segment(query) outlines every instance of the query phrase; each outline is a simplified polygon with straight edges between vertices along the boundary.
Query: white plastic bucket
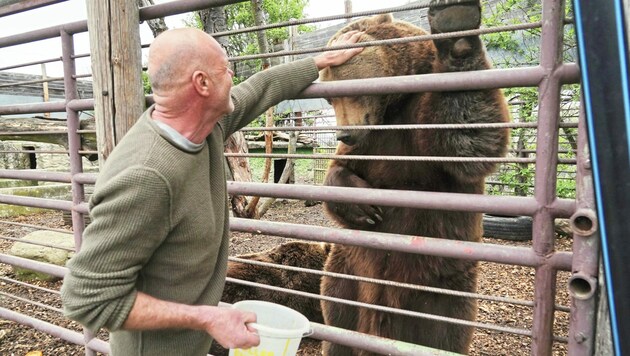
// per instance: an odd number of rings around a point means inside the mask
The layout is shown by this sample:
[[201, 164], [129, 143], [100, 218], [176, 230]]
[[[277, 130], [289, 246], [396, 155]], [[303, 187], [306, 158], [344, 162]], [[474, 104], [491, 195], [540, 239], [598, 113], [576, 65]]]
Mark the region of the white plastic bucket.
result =
[[302, 338], [312, 334], [309, 320], [302, 314], [290, 308], [277, 304], [263, 301], [247, 300], [234, 303], [232, 307], [242, 310], [250, 311], [256, 313], [258, 322], [249, 324], [249, 325], [257, 330], [260, 337], [260, 345], [249, 349], [230, 349], [229, 356], [295, 356]]

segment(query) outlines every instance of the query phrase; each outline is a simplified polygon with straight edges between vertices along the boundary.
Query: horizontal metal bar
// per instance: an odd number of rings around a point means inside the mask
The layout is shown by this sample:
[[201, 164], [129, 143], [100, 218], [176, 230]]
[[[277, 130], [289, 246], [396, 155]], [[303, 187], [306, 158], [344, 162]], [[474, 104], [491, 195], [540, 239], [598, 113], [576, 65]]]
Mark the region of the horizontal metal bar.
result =
[[0, 220], [0, 224], [4, 224], [9, 225], [23, 227], [31, 229], [51, 231], [63, 233], [72, 233], [71, 231], [43, 226], [36, 225], [30, 224], [19, 223], [11, 221]]
[[493, 262], [502, 264], [519, 265], [533, 267], [549, 264], [560, 270], [570, 270], [572, 253], [566, 252], [556, 252], [549, 256], [539, 256], [530, 248], [461, 241], [439, 238], [415, 236], [323, 227], [317, 226], [254, 220], [233, 217], [230, 221], [230, 230], [235, 231], [246, 232], [254, 234], [266, 234], [283, 237], [344, 244], [376, 249], [462, 259]]
[[56, 172], [47, 171], [39, 170], [16, 170], [4, 169], [0, 171], [0, 178], [5, 179], [35, 180], [41, 181], [52, 182], [71, 183], [72, 176], [70, 173]]
[[[270, 196], [280, 198], [311, 200], [317, 200], [363, 204], [376, 204], [380, 205], [422, 209], [453, 210], [475, 212], [484, 212], [492, 214], [517, 216], [522, 215], [533, 216], [540, 208], [534, 197], [514, 197], [438, 192], [361, 188], [283, 184], [260, 183], [228, 181], [227, 185], [229, 194], [255, 196]], [[570, 218], [575, 211], [575, 201], [570, 199], [557, 199], [554, 204], [548, 208], [556, 218]]]
[[536, 158], [502, 157], [465, 157], [443, 156], [393, 156], [371, 155], [347, 155], [325, 154], [279, 154], [273, 153], [269, 154], [265, 153], [225, 153], [224, 157], [243, 157], [266, 158], [282, 158], [286, 159], [293, 158], [301, 159], [346, 160], [381, 161], [396, 161], [419, 162], [481, 162], [504, 163], [530, 163], [532, 164], [536, 162]]
[[53, 131], [18, 131], [4, 132], [0, 132], [0, 136], [20, 136], [41, 135], [43, 134], [48, 135], [67, 135], [68, 132], [64, 130], [57, 130]]
[[26, 114], [46, 112], [66, 112], [66, 103], [63, 101], [52, 101], [54, 102], [37, 103], [6, 105], [0, 106], [0, 115], [5, 115]]
[[[323, 276], [327, 276], [344, 279], [397, 287], [433, 293], [471, 298], [482, 300], [518, 305], [529, 307], [533, 307], [534, 303], [529, 301], [491, 295], [458, 291], [454, 290], [411, 284], [358, 276], [312, 269], [291, 266], [235, 257], [228, 257], [230, 261], [273, 268], [290, 271], [313, 274]], [[556, 305], [555, 310], [566, 312], [570, 311], [569, 307]], [[291, 294], [296, 294], [295, 290], [282, 288], [281, 291]], [[234, 283], [240, 283], [241, 280], [232, 278]], [[267, 286], [263, 284], [254, 286], [264, 288]]]
[[[34, 245], [52, 248], [75, 252], [75, 248], [70, 248], [63, 246], [58, 245], [39, 242], [35, 241], [25, 240], [21, 238], [19, 238], [4, 236], [0, 235], [0, 239], [17, 242], [25, 244]], [[72, 239], [72, 234], [68, 233], [69, 240], [71, 237]]]
[[[312, 18], [300, 19], [292, 19], [288, 21], [275, 23], [232, 30], [213, 33], [213, 37], [219, 37], [239, 34], [271, 29], [285, 27], [294, 26], [319, 22], [356, 18], [385, 13], [390, 13], [408, 11], [428, 8], [430, 3], [429, 1], [424, 1], [423, 3], [415, 2], [417, 3], [407, 5], [385, 8], [374, 10], [356, 12]], [[452, 3], [455, 1], [440, 1], [443, 3]], [[462, 1], [463, 3], [467, 1]]]
[[315, 339], [324, 340], [358, 349], [368, 350], [379, 354], [401, 356], [454, 356], [459, 354], [437, 349], [433, 349], [425, 346], [417, 345], [375, 336], [312, 322], [310, 324], [313, 330], [313, 334], [310, 337]]
[[458, 325], [465, 325], [488, 330], [532, 337], [531, 330], [503, 326], [449, 317], [423, 312], [417, 312], [409, 310], [401, 309], [386, 306], [371, 304], [345, 299], [320, 295], [312, 293], [292, 290], [281, 287], [272, 286], [255, 282], [231, 278], [227, 277], [227, 281], [234, 283], [248, 286], [261, 288], [278, 292], [287, 292], [309, 298], [321, 300], [375, 310], [399, 315], [403, 315], [431, 320], [435, 320]]
[[91, 99], [75, 99], [68, 101], [67, 106], [69, 109], [77, 111], [82, 111], [93, 110], [94, 108], [94, 100], [93, 98]]
[[25, 298], [12, 294], [0, 291], [0, 296], [2, 296], [13, 299], [20, 302], [46, 309], [53, 312], [62, 313], [62, 310], [58, 308], [42, 303]]
[[70, 211], [72, 210], [72, 202], [70, 201], [57, 200], [41, 198], [33, 197], [27, 197], [12, 195], [0, 194], [0, 203], [5, 204], [40, 208]]
[[0, 307], [0, 319], [4, 319], [13, 321], [23, 325], [29, 326], [35, 329], [69, 342], [79, 345], [84, 345], [93, 350], [99, 352], [106, 354], [110, 353], [109, 343], [95, 338], [91, 340], [86, 344], [84, 340], [84, 335], [80, 333], [31, 317], [13, 311], [5, 308]]
[[77, 205], [75, 205], [73, 210], [80, 213], [88, 215], [89, 213], [89, 207], [88, 203], [81, 203]]
[[[412, 124], [390, 125], [358, 125], [336, 126], [285, 126], [263, 127], [246, 127], [239, 130], [244, 132], [255, 131], [301, 131], [305, 132], [314, 131], [333, 131], [346, 129], [361, 130], [380, 130], [384, 131], [395, 130], [424, 130], [447, 129], [485, 129], [508, 128], [538, 128], [538, 122], [511, 122], [507, 123], [488, 123], [466, 124]], [[577, 122], [570, 123], [559, 123], [559, 127], [566, 128], [577, 128]], [[303, 119], [299, 117], [294, 117], [292, 120]], [[288, 120], [286, 119], [279, 119], [275, 121]], [[331, 118], [336, 116], [330, 115]]]
[[26, 81], [16, 82], [4, 84], [0, 84], [0, 88], [9, 87], [32, 84], [45, 83], [56, 81], [63, 81], [65, 77], [48, 77], [50, 78], [36, 80]]
[[216, 7], [239, 3], [246, 0], [180, 0], [178, 1], [173, 1], [140, 8], [139, 11], [139, 15], [140, 21], [149, 20], [173, 15]]
[[87, 24], [87, 20], [83, 20], [81, 21], [73, 22], [31, 31], [19, 34], [16, 34], [0, 38], [0, 48], [4, 48], [8, 47], [52, 38], [59, 37], [62, 31], [70, 34], [74, 34], [88, 31]]
[[72, 181], [77, 183], [84, 184], [93, 184], [95, 183], [98, 176], [98, 174], [94, 173], [79, 173], [72, 176]]
[[51, 275], [56, 277], [63, 278], [67, 272], [67, 268], [59, 266], [24, 258], [14, 256], [5, 254], [0, 254], [0, 263], [3, 263], [18, 267], [35, 271]]
[[17, 153], [28, 154], [68, 154], [68, 151], [56, 150], [0, 150], [0, 153], [8, 153], [13, 154]]
[[0, 71], [2, 71], [17, 68], [25, 67], [33, 65], [43, 64], [48, 63], [57, 62], [62, 60], [62, 57], [57, 57], [55, 58], [47, 59], [30, 62], [23, 63], [4, 67], [0, 67]]
[[0, 276], [0, 280], [2, 281], [11, 283], [19, 285], [28, 288], [36, 289], [37, 290], [52, 294], [59, 296], [60, 292], [59, 291], [50, 289], [27, 283], [17, 280]]
[[2, 17], [26, 11], [31, 10], [50, 5], [66, 1], [68, 0], [11, 0], [5, 5], [0, 7], [0, 17]]
[[[437, 73], [394, 77], [359, 79], [328, 82], [320, 82], [312, 84], [298, 95], [299, 98], [324, 98], [344, 96], [369, 95], [377, 95], [391, 93], [404, 93], [427, 92], [493, 89], [512, 87], [536, 86], [549, 74], [541, 67], [525, 67], [523, 68], [494, 69], [449, 73]], [[564, 84], [575, 83], [579, 82], [579, 67], [575, 64], [563, 64], [557, 73]]]

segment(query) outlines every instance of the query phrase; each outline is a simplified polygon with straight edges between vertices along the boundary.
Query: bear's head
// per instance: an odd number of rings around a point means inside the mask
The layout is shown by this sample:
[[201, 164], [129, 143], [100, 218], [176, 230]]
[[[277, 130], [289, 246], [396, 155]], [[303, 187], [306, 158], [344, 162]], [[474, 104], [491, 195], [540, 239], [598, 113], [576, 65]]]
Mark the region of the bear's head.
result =
[[[399, 44], [391, 44], [366, 47], [363, 51], [342, 65], [323, 69], [320, 73], [320, 81], [328, 81], [387, 77], [428, 73], [432, 71], [432, 63], [435, 56], [435, 50], [431, 41], [418, 41]], [[338, 126], [367, 125], [378, 125], [387, 123], [386, 113], [389, 107], [400, 103], [405, 95], [401, 94], [328, 98], [335, 111]], [[425, 31], [418, 27], [406, 22], [394, 20], [391, 14], [383, 14], [354, 21], [340, 30], [329, 40], [328, 45], [342, 34], [349, 31], [356, 30], [365, 32], [360, 38], [358, 42], [368, 42], [426, 35]], [[355, 145], [368, 135], [368, 130], [339, 130], [336, 139], [348, 145]]]

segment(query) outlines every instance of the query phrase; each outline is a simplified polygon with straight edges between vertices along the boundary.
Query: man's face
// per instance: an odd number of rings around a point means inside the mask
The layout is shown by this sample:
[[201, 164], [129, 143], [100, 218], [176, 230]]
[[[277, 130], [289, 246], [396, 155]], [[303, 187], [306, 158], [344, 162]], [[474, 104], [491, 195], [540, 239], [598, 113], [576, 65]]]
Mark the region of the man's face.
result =
[[230, 93], [232, 85], [232, 80], [234, 73], [231, 68], [231, 64], [224, 52], [219, 61], [213, 65], [213, 68], [211, 74], [211, 78], [217, 90], [215, 97], [219, 108], [225, 108], [225, 114], [233, 113], [234, 109], [234, 105]]

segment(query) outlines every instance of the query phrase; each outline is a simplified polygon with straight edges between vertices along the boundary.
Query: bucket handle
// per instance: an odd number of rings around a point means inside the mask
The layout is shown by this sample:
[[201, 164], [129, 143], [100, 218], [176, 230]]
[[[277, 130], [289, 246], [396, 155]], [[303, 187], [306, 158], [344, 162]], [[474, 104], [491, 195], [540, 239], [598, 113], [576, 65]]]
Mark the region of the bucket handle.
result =
[[[247, 325], [257, 330], [270, 333], [277, 333], [278, 329], [260, 324], [258, 323], [250, 322], [252, 323], [247, 323]], [[309, 326], [309, 330], [303, 333], [301, 337], [307, 337], [313, 335], [314, 331], [312, 327]]]

